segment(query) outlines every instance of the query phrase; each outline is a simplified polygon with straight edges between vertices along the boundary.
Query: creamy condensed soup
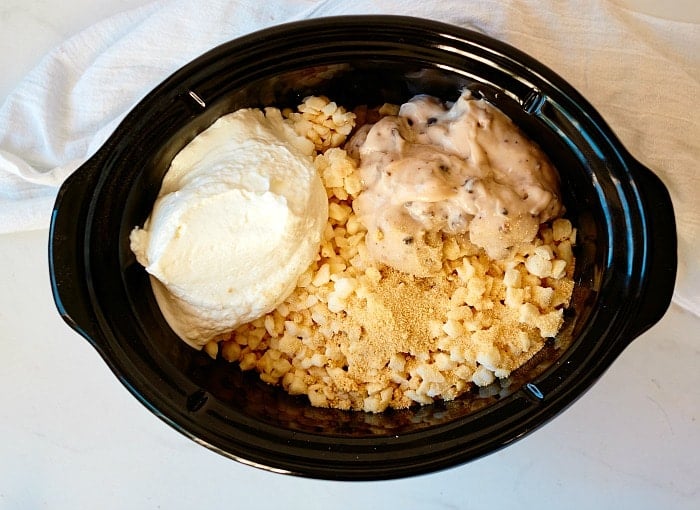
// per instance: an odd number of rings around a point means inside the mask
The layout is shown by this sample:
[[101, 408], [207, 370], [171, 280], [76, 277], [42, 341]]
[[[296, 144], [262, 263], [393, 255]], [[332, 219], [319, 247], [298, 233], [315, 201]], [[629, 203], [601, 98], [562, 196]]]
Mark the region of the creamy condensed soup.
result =
[[434, 97], [421, 95], [402, 105], [397, 116], [385, 116], [375, 124], [363, 126], [351, 142], [351, 149], [360, 153], [360, 169], [364, 190], [355, 201], [354, 208], [367, 229], [367, 246], [374, 258], [396, 269], [418, 276], [429, 276], [440, 270], [442, 258], [442, 234], [461, 236], [485, 250], [492, 259], [504, 258], [513, 246], [532, 241], [541, 224], [561, 214], [562, 206], [558, 191], [558, 175], [543, 152], [520, 131], [506, 115], [484, 100], [474, 99], [465, 91], [454, 104], [447, 106]]

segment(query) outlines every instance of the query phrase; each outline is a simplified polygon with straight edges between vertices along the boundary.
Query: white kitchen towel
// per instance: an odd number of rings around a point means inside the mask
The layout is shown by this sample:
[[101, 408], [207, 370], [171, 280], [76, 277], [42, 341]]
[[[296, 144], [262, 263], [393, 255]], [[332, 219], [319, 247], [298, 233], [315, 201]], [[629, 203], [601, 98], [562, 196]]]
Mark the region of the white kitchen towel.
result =
[[6, 99], [0, 109], [0, 233], [47, 227], [57, 188], [66, 177], [97, 150], [127, 112], [146, 93], [175, 70], [212, 47], [249, 32], [283, 22], [312, 17], [366, 13], [404, 14], [440, 20], [479, 31], [520, 48], [561, 75], [594, 105], [634, 156], [657, 173], [672, 193], [679, 235], [679, 270], [674, 301], [700, 316], [700, 256], [694, 244], [700, 237], [700, 56], [700, 24], [674, 21], [636, 13], [608, 0], [581, 2], [554, 0], [423, 0], [419, 2], [351, 0], [172, 0], [160, 0], [102, 21], [71, 38], [49, 53]]

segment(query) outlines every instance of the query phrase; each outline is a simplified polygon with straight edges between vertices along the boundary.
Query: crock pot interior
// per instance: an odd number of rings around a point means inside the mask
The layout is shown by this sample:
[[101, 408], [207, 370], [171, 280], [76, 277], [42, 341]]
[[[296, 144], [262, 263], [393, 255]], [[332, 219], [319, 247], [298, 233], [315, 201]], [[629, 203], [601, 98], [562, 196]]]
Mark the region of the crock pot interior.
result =
[[[111, 253], [100, 253], [114, 264], [108, 286], [119, 288], [109, 305], [121, 308], [124, 326], [129, 321], [138, 326], [126, 340], [141, 360], [151, 359], [148, 370], [157, 370], [164, 379], [174, 372], [181, 376], [174, 386], [184, 393], [189, 411], [196, 412], [209, 399], [214, 399], [226, 408], [273, 425], [297, 430], [355, 437], [370, 435], [399, 433], [450, 421], [490, 405], [508, 395], [553, 363], [577, 334], [579, 324], [583, 324], [592, 304], [597, 269], [596, 250], [585, 247], [597, 239], [596, 222], [586, 204], [596, 200], [586, 171], [556, 135], [548, 131], [513, 98], [490, 86], [434, 67], [418, 67], [408, 62], [345, 62], [289, 70], [258, 78], [242, 88], [226, 89], [221, 79], [216, 102], [194, 114], [187, 110], [201, 108], [189, 94], [181, 99], [187, 104], [180, 119], [171, 119], [157, 130], [159, 140], [137, 148], [125, 148], [119, 167], [128, 169], [115, 191], [106, 192], [105, 199], [123, 203], [119, 231], [118, 264]], [[128, 245], [128, 233], [135, 225], [142, 225], [151, 208], [170, 160], [184, 145], [221, 115], [241, 107], [295, 106], [308, 94], [324, 94], [348, 108], [363, 104], [373, 106], [387, 102], [400, 103], [419, 93], [431, 94], [446, 100], [454, 100], [465, 87], [495, 103], [543, 147], [560, 171], [565, 202], [569, 215], [580, 229], [577, 253], [577, 304], [567, 316], [567, 324], [560, 336], [529, 364], [508, 380], [473, 392], [454, 402], [442, 403], [407, 411], [394, 411], [376, 415], [311, 408], [305, 398], [288, 396], [279, 389], [263, 384], [254, 373], [243, 374], [236, 366], [195, 351], [176, 338], [158, 310], [145, 271], [136, 261]], [[115, 279], [123, 274], [122, 283]]]

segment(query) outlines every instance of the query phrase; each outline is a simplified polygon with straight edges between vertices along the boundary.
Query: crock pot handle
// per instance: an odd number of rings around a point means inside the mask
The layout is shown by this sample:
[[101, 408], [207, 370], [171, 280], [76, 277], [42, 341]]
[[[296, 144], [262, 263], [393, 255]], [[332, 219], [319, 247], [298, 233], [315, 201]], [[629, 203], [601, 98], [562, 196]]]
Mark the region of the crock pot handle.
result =
[[84, 245], [85, 235], [84, 224], [95, 183], [99, 174], [99, 162], [97, 155], [84, 164], [66, 179], [59, 190], [52, 213], [49, 240], [49, 261], [52, 292], [56, 306], [63, 319], [75, 330], [94, 344], [99, 330], [90, 304], [88, 291], [85, 281], [85, 258]]
[[632, 321], [630, 326], [632, 335], [630, 339], [636, 338], [660, 320], [667, 310], [671, 303], [675, 282], [677, 267], [677, 241], [674, 211], [669, 192], [659, 177], [646, 167], [635, 160], [632, 169], [642, 203], [646, 212], [647, 232], [646, 284], [641, 290], [640, 303], [636, 312], [636, 320]]

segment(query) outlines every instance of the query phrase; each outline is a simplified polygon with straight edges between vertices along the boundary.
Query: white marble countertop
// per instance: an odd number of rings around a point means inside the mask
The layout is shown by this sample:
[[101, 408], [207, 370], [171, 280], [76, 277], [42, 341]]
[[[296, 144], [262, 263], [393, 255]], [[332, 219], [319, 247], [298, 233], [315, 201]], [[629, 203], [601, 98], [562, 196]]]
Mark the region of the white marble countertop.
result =
[[[50, 291], [47, 262], [47, 230], [0, 235], [0, 499], [0, 509], [155, 508], [444, 508], [697, 509], [700, 503], [700, 320], [674, 305], [657, 325], [633, 342], [594, 387], [555, 420], [503, 450], [473, 462], [435, 474], [395, 481], [351, 483], [318, 481], [273, 474], [236, 463], [198, 445], [168, 427], [132, 397], [88, 343], [65, 325], [54, 308]], [[141, 3], [137, 0], [51, 0], [35, 1], [3, 0], [0, 10], [0, 99], [4, 97], [50, 48], [96, 20]]]

